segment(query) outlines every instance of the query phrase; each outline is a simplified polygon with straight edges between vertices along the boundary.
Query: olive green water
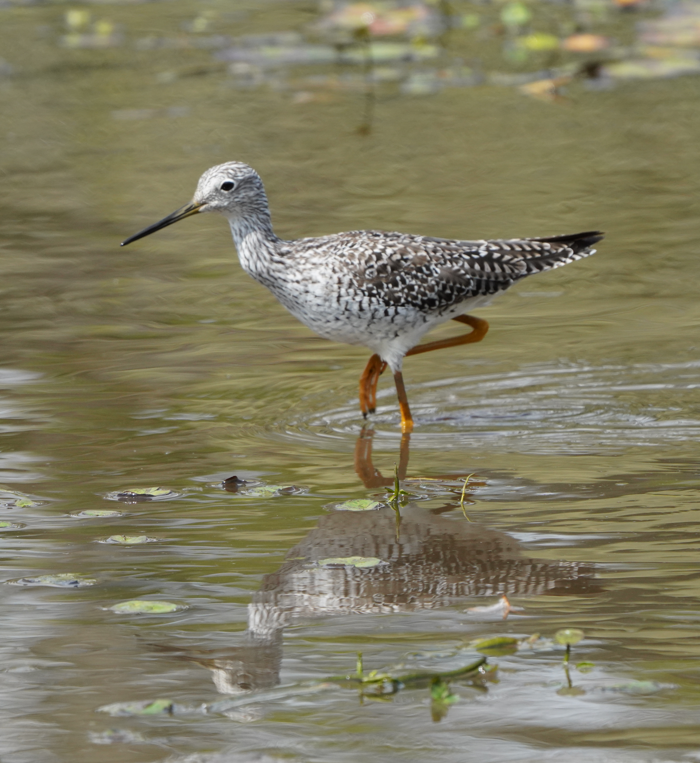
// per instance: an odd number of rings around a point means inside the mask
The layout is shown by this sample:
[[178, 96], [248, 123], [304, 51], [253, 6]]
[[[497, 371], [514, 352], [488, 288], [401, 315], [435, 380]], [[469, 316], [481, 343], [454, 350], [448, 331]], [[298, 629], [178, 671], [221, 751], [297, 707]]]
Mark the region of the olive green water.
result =
[[[133, 41], [148, 36], [186, 39], [181, 27], [205, 7], [190, 1], [145, 5], [99, 5], [89, 10], [124, 25], [124, 42], [105, 50], [61, 47], [67, 5], [0, 7], [0, 56], [13, 67], [0, 77], [0, 154], [2, 462], [2, 580], [1, 593], [2, 762], [243, 761], [694, 761], [700, 759], [699, 678], [700, 511], [697, 437], [700, 433], [698, 87], [695, 77], [626, 83], [607, 90], [573, 85], [566, 99], [550, 104], [492, 84], [415, 97], [391, 91], [379, 93], [370, 134], [357, 134], [364, 107], [361, 91], [329, 89], [317, 97], [292, 83], [242, 87], [203, 47], [137, 47]], [[464, 238], [542, 235], [598, 228], [608, 233], [595, 257], [521, 283], [480, 313], [493, 327], [484, 343], [407, 360], [405, 374], [417, 427], [410, 441], [407, 489], [412, 494], [397, 534], [392, 510], [337, 512], [329, 504], [383, 494], [373, 468], [389, 478], [399, 457], [398, 409], [390, 380], [382, 380], [379, 411], [362, 435], [355, 388], [368, 352], [324, 342], [293, 321], [268, 293], [241, 271], [223, 219], [195, 218], [121, 250], [118, 242], [189, 200], [201, 170], [234, 157], [254, 165], [265, 181], [278, 234], [290, 238], [369, 226]], [[594, 663], [587, 672], [572, 668], [569, 692], [558, 647], [488, 658], [499, 670], [480, 685], [452, 683], [459, 698], [439, 723], [432, 720], [428, 689], [404, 689], [387, 701], [361, 700], [352, 689], [304, 694], [302, 683], [353, 671], [359, 650], [368, 671], [397, 663], [447, 671], [473, 660], [472, 639], [501, 635], [550, 637], [563, 626], [585, 631], [571, 661]], [[314, 4], [272, 3], [217, 6], [227, 35], [303, 29], [318, 13]], [[167, 698], [190, 710], [231, 696], [246, 700], [227, 711], [115, 718], [96, 710], [111, 703]], [[107, 608], [132, 599], [169, 600], [183, 609], [160, 615], [117, 614]], [[123, 504], [106, 498], [110, 492], [157, 485], [176, 492], [164, 500]], [[255, 486], [295, 486], [274, 496], [226, 492], [220, 482], [233, 474]], [[500, 592], [522, 609], [504, 620], [465, 610], [495, 603]], [[96, 584], [61, 588], [26, 584], [60, 572], [86, 576]], [[146, 535], [155, 542], [125, 546], [98, 542], [116, 534]], [[319, 562], [354, 556], [381, 560], [367, 569]], [[474, 483], [462, 513], [459, 493], [468, 474]], [[112, 518], [75, 516], [94, 509], [121, 512]], [[620, 35], [637, 22], [622, 19]]]

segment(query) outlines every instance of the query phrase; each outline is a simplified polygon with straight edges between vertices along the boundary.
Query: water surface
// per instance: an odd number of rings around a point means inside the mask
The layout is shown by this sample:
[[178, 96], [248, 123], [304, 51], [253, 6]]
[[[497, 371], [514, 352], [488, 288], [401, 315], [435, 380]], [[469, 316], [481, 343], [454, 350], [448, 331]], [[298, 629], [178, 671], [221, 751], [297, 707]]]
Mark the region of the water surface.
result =
[[[698, 467], [700, 360], [698, 353], [698, 104], [696, 78], [631, 81], [606, 89], [573, 82], [562, 100], [541, 101], [492, 82], [420, 96], [380, 89], [369, 134], [357, 133], [366, 107], [362, 88], [328, 89], [308, 97], [308, 78], [334, 69], [269, 71], [247, 86], [186, 30], [206, 11], [213, 11], [211, 32], [232, 36], [304, 30], [321, 12], [303, 2], [209, 4], [91, 5], [92, 21], [107, 18], [123, 36], [110, 47], [70, 47], [64, 4], [1, 7], [2, 56], [9, 66], [0, 80], [2, 283], [2, 513], [3, 698], [3, 761], [173, 761], [472, 760], [687, 761], [698, 760]], [[417, 427], [402, 447], [391, 379], [381, 380], [379, 412], [365, 430], [357, 407], [356, 386], [368, 352], [315, 338], [240, 270], [225, 222], [212, 217], [189, 220], [122, 250], [118, 241], [187, 202], [203, 169], [231, 158], [255, 165], [266, 183], [278, 235], [290, 238], [367, 227], [463, 238], [545, 235], [596, 228], [607, 232], [596, 256], [521, 283], [480, 313], [492, 326], [480, 345], [408, 359], [405, 372]], [[304, 693], [304, 683], [354, 671], [358, 650], [368, 671], [398, 664], [446, 671], [474, 660], [473, 639], [502, 635], [550, 638], [561, 627], [581, 628], [586, 638], [574, 648], [569, 692], [559, 646], [488, 658], [499, 670], [482, 681], [451, 684], [459, 699], [440, 722], [432, 721], [429, 689], [405, 689], [387, 701], [361, 700], [355, 690]], [[383, 497], [400, 460], [410, 494], [398, 532], [391, 508], [362, 513], [335, 510], [342, 500]], [[96, 711], [109, 703], [168, 698], [190, 713], [115, 718]], [[118, 614], [108, 608], [133, 598], [173, 602], [182, 609], [162, 615]], [[174, 491], [163, 499], [133, 503], [109, 500], [114, 491], [159, 485]], [[494, 603], [503, 592], [520, 608], [505, 620], [469, 613], [468, 608]], [[273, 494], [226, 491], [220, 483], [234, 474], [253, 487], [294, 486]], [[635, 36], [637, 17], [611, 14], [608, 27], [624, 40]], [[81, 574], [96, 584], [52, 588], [41, 575]], [[374, 568], [322, 564], [323, 559], [379, 558]], [[230, 696], [245, 700], [226, 712], [193, 712]], [[145, 535], [154, 542], [128, 545], [100, 542], [117, 535]], [[466, 38], [456, 35], [442, 55], [468, 57]], [[84, 516], [92, 510], [120, 512], [113, 516]]]

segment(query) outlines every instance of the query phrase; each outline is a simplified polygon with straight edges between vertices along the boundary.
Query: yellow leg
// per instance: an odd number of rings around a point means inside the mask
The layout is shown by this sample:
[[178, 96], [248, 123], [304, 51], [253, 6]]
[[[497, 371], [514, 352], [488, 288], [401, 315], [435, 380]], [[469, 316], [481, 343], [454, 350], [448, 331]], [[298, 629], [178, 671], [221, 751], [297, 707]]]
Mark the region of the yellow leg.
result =
[[[413, 348], [407, 352], [406, 357], [434, 350], [443, 349], [481, 341], [489, 330], [489, 324], [485, 320], [468, 315], [461, 315], [452, 319], [456, 321], [473, 327], [470, 333], [447, 339], [427, 343]], [[370, 358], [360, 379], [359, 388], [360, 407], [364, 417], [375, 412], [377, 387], [379, 378], [386, 368], [387, 364], [382, 360], [378, 354], [374, 354]], [[413, 429], [413, 422], [410, 412], [402, 376], [400, 372], [394, 375], [400, 405], [402, 421], [402, 433], [410, 433]]]
[[414, 426], [401, 371], [394, 372], [394, 377], [400, 409], [401, 417], [401, 430], [403, 434], [410, 434]]
[[376, 394], [379, 377], [385, 369], [387, 364], [382, 360], [378, 354], [373, 354], [369, 360], [360, 379], [359, 390], [360, 407], [364, 417], [375, 412], [376, 408]]
[[434, 350], [448, 348], [465, 344], [479, 342], [484, 338], [488, 330], [489, 326], [488, 321], [468, 315], [461, 315], [452, 319], [456, 321], [471, 326], [473, 330], [468, 334], [418, 345], [407, 352], [406, 356], [415, 355]]

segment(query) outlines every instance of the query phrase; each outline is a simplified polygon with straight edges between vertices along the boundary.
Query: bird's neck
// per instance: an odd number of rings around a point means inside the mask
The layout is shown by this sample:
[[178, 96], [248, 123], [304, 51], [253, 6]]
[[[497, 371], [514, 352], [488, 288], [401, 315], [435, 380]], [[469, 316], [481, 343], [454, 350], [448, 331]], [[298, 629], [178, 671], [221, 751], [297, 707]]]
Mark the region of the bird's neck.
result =
[[242, 267], [251, 275], [259, 280], [261, 275], [268, 271], [274, 259], [279, 241], [273, 230], [269, 212], [260, 210], [252, 214], [247, 214], [243, 216], [232, 216], [228, 218], [233, 238]]

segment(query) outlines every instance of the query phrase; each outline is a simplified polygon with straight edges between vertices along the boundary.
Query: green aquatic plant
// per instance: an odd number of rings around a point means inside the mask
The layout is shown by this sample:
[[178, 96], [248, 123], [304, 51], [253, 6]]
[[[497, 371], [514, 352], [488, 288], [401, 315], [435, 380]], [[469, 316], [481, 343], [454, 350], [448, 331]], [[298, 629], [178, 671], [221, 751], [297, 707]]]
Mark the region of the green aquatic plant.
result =
[[333, 676], [323, 679], [323, 683], [331, 683], [347, 688], [359, 688], [363, 694], [372, 696], [378, 694], [393, 694], [405, 688], [419, 688], [426, 685], [432, 685], [435, 680], [446, 682], [451, 679], [464, 678], [478, 673], [481, 667], [486, 664], [487, 658], [483, 656], [463, 667], [448, 671], [416, 671], [404, 673], [398, 670], [374, 670], [365, 674], [362, 653], [358, 653], [355, 672], [344, 676]]
[[404, 505], [410, 498], [410, 494], [401, 488], [398, 473], [398, 465], [395, 464], [395, 468], [394, 483], [392, 487], [386, 487], [388, 501], [392, 507], [396, 511], [399, 507]]
[[464, 503], [465, 499], [466, 491], [469, 481], [473, 475], [473, 472], [465, 478], [461, 494], [460, 501], [460, 506], [465, 518], [470, 521], [468, 516], [467, 516], [465, 507]]
[[561, 629], [555, 633], [554, 638], [555, 642], [561, 645], [566, 645], [566, 650], [563, 664], [568, 665], [571, 651], [571, 646], [580, 642], [584, 637], [584, 633], [582, 630], [571, 628], [564, 629]]
[[107, 608], [113, 612], [120, 614], [168, 614], [188, 608], [183, 605], [166, 601], [136, 600], [130, 600], [113, 605]]
[[459, 695], [452, 693], [449, 683], [437, 676], [432, 679], [430, 688], [431, 702], [431, 717], [434, 722], [439, 722], [446, 716], [450, 706], [459, 700]]
[[581, 689], [573, 686], [569, 669], [569, 662], [571, 650], [571, 646], [580, 642], [584, 637], [584, 633], [582, 630], [573, 628], [565, 628], [556, 632], [554, 636], [554, 641], [559, 644], [567, 646], [563, 663], [567, 681], [567, 686], [561, 688], [557, 693], [561, 695], [576, 696], [586, 693]]

